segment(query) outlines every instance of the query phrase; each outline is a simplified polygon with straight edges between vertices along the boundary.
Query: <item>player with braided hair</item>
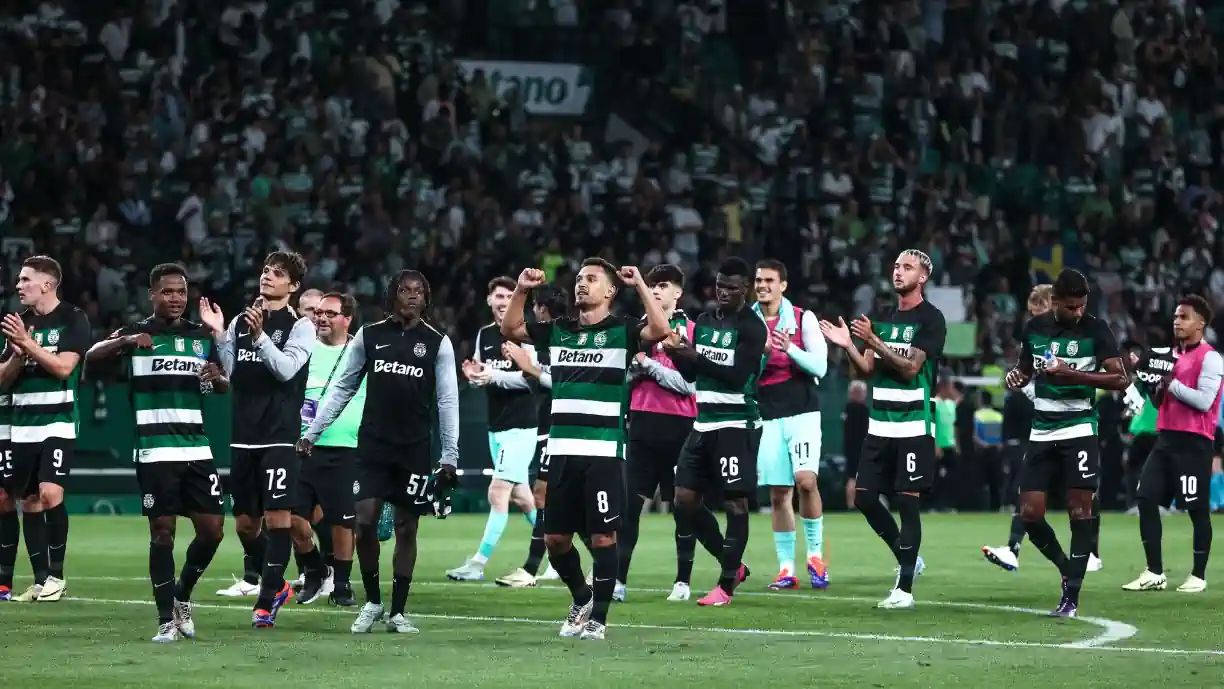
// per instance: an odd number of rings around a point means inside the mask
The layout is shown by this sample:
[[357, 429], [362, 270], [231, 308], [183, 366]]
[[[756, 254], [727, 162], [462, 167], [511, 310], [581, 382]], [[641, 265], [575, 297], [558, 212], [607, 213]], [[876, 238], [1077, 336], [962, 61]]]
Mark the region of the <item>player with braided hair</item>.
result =
[[[354, 633], [370, 632], [384, 615], [379, 578], [380, 543], [377, 532], [378, 517], [385, 502], [395, 504], [394, 580], [391, 607], [386, 623], [388, 631], [411, 634], [419, 631], [404, 614], [417, 556], [417, 538], [420, 516], [431, 513], [443, 518], [449, 510], [446, 494], [455, 487], [458, 452], [458, 395], [455, 356], [450, 339], [423, 319], [431, 295], [428, 280], [417, 270], [403, 270], [392, 279], [384, 295], [389, 318], [362, 327], [351, 340], [334, 381], [313, 421], [298, 442], [298, 452], [309, 454], [322, 433], [337, 419], [365, 380], [366, 398], [358, 434], [357, 480], [354, 484], [357, 519], [356, 548], [367, 600], [350, 629]], [[434, 410], [438, 415], [441, 446], [440, 468], [434, 473], [431, 466], [431, 429]]]

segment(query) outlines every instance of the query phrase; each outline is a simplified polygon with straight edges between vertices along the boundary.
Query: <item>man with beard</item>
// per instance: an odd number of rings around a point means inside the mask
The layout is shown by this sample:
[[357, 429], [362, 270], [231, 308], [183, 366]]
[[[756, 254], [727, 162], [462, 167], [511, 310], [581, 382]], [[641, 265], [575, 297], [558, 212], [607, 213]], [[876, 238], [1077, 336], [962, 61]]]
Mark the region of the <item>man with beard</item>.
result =
[[[168, 643], [195, 636], [191, 599], [193, 589], [211, 562], [223, 537], [223, 507], [221, 485], [204, 428], [203, 410], [206, 393], [227, 391], [228, 385], [210, 328], [184, 319], [188, 291], [186, 271], [177, 264], [160, 264], [150, 272], [149, 293], [154, 315], [115, 332], [110, 338], [91, 347], [85, 361], [95, 364], [119, 357], [127, 358], [132, 408], [135, 412], [135, 456], [143, 510], [150, 523], [149, 570], [159, 621], [155, 642]], [[177, 583], [174, 572], [175, 525], [179, 515], [191, 519], [195, 532]]]
[[[922, 251], [907, 249], [896, 258], [892, 277], [898, 305], [887, 308], [873, 319], [861, 315], [850, 325], [820, 321], [820, 327], [829, 341], [847, 351], [854, 369], [871, 381], [871, 411], [868, 432], [862, 448], [856, 480], [855, 504], [872, 528], [894, 554], [898, 563], [898, 580], [887, 598], [876, 606], [883, 609], [913, 608], [912, 582], [924, 567], [919, 551], [921, 543], [921, 496], [932, 487], [937, 465], [934, 437], [935, 421], [933, 399], [937, 371], [946, 336], [946, 321], [940, 310], [924, 299], [924, 287], [932, 271], [931, 259]], [[900, 530], [880, 495], [887, 494], [900, 514]], [[867, 347], [861, 353], [854, 339], [862, 341]]]
[[[1003, 450], [1005, 466], [1011, 467], [1013, 476], [1012, 483], [1017, 495], [1020, 489], [1019, 478], [1028, 444], [1033, 412], [1033, 400], [1035, 396], [1035, 383], [1031, 381], [1022, 390], [1009, 392], [1004, 411], [1006, 435], [1011, 436], [1006, 442]], [[1019, 566], [1019, 556], [1026, 529], [1018, 504], [1011, 521], [1007, 547], [982, 546], [981, 552], [988, 561], [1008, 571], [1016, 571]], [[1052, 308], [1053, 285], [1038, 285], [1031, 290], [1027, 305], [1030, 319], [1042, 316]], [[1099, 495], [1094, 502], [1094, 512], [1098, 521], [1097, 530], [1098, 535], [1088, 559], [1087, 572], [1099, 571], [1103, 566], [1097, 551], [1096, 540], [1099, 540]], [[1012, 434], [1010, 429], [1016, 429], [1017, 433]]]
[[[1054, 284], [1051, 311], [1027, 322], [1022, 337], [1023, 348], [1017, 365], [1004, 378], [1008, 389], [1018, 390], [1035, 381], [1034, 416], [1021, 480], [1020, 515], [1032, 544], [1058, 568], [1062, 577], [1062, 596], [1051, 616], [1075, 617], [1085, 572], [1097, 533], [1094, 504], [1099, 478], [1099, 449], [1096, 402], [1098, 389], [1124, 391], [1130, 384], [1115, 337], [1106, 323], [1085, 311], [1089, 289], [1087, 279], [1076, 270], [1062, 270]], [[1046, 517], [1047, 494], [1054, 480], [1060, 480], [1066, 495], [1071, 530], [1070, 559], [1066, 555]]]
[[[544, 271], [532, 268], [522, 270], [501, 327], [504, 338], [550, 351], [552, 390], [552, 422], [549, 441], [549, 504], [545, 534], [550, 561], [571, 593], [571, 606], [559, 636], [603, 641], [617, 574], [617, 535], [622, 519], [626, 491], [624, 469], [625, 444], [624, 421], [628, 391], [627, 371], [634, 356], [670, 333], [669, 321], [636, 268], [625, 267], [618, 271], [604, 259], [587, 258], [576, 276], [575, 295], [577, 315], [543, 323], [526, 323], [524, 316], [527, 294], [544, 282]], [[646, 308], [646, 323], [610, 314], [620, 284], [631, 285]], [[579, 555], [573, 544], [574, 534], [589, 534], [593, 560], [593, 584], [586, 584]]]
[[[681, 375], [661, 343], [636, 355], [631, 370], [633, 376], [626, 466], [630, 488], [628, 509], [618, 537], [619, 555], [618, 580], [613, 600], [624, 601], [627, 593], [628, 574], [639, 535], [640, 521], [645, 501], [653, 498], [657, 489], [663, 502], [673, 503], [677, 462], [696, 416], [695, 386]], [[668, 601], [688, 601], [691, 596], [691, 580], [697, 541], [717, 559], [722, 557], [723, 540], [717, 518], [706, 506], [692, 514], [674, 510], [677, 569]], [[678, 265], [666, 264], [654, 267], [646, 277], [653, 295], [669, 318], [672, 331], [692, 340], [694, 324], [677, 305], [683, 293], [684, 276]]]
[[[429, 283], [419, 271], [403, 270], [390, 281], [384, 295], [384, 308], [391, 316], [363, 327], [352, 339], [332, 385], [311, 424], [297, 444], [299, 453], [307, 456], [356, 395], [364, 379], [367, 392], [357, 439], [357, 479], [354, 485], [357, 519], [356, 545], [366, 600], [351, 628], [352, 633], [369, 633], [384, 616], [379, 574], [380, 545], [376, 527], [385, 502], [395, 505], [392, 601], [385, 628], [392, 633], [418, 633], [405, 611], [416, 562], [420, 516], [432, 513], [444, 517], [450, 506], [439, 506], [438, 497], [449, 493], [456, 484], [459, 427], [457, 382], [454, 352], [450, 339], [423, 319], [430, 297]], [[435, 410], [438, 418], [441, 449], [440, 468], [432, 471], [431, 430]]]
[[727, 521], [721, 558], [721, 573], [717, 585], [697, 603], [701, 606], [724, 606], [730, 604], [736, 588], [750, 575], [742, 561], [749, 535], [748, 497], [757, 490], [757, 462], [762, 425], [757, 396], [760, 377], [764, 368], [768, 336], [765, 323], [746, 303], [751, 277], [750, 268], [744, 260], [733, 256], [722, 263], [714, 279], [718, 308], [699, 317], [694, 324], [692, 340], [672, 332], [663, 343], [679, 372], [696, 387], [697, 416], [677, 462], [675, 507], [681, 529], [690, 531], [707, 496], [722, 495]]

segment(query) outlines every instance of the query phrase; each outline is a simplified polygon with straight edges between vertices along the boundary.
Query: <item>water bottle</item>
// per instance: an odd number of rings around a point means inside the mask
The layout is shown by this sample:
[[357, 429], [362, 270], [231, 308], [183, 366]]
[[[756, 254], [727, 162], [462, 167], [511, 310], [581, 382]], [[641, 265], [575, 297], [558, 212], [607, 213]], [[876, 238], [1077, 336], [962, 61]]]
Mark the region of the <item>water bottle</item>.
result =
[[1043, 364], [1042, 368], [1043, 370], [1056, 358], [1051, 351], [1047, 350], [1043, 357]]
[[[213, 382], [204, 380], [201, 378], [199, 382], [199, 388], [202, 395], [210, 394], [214, 392]], [[207, 354], [200, 354], [198, 355], [202, 362], [201, 369], [207, 364]]]

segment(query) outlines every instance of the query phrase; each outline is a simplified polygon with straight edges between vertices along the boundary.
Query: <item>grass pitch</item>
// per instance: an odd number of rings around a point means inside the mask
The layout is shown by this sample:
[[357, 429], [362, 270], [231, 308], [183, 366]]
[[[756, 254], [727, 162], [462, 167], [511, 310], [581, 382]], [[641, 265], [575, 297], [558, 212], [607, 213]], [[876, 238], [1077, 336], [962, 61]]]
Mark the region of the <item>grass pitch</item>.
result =
[[[241, 550], [231, 532], [196, 593], [198, 639], [165, 646], [149, 642], [157, 624], [147, 574], [146, 521], [131, 517], [73, 517], [67, 564], [70, 600], [49, 604], [0, 604], [1, 655], [6, 686], [87, 689], [147, 686], [169, 689], [300, 687], [474, 687], [497, 682], [506, 687], [593, 687], [699, 686], [705, 689], [748, 686], [905, 688], [1023, 686], [1206, 688], [1220, 685], [1224, 672], [1224, 588], [1189, 596], [1172, 590], [1186, 575], [1190, 559], [1190, 529], [1185, 517], [1165, 518], [1165, 548], [1170, 590], [1135, 594], [1119, 590], [1144, 567], [1136, 518], [1106, 514], [1102, 534], [1103, 571], [1090, 575], [1081, 599], [1080, 620], [1051, 620], [1042, 615], [1057, 603], [1060, 582], [1051, 565], [1026, 544], [1019, 573], [1007, 573], [983, 561], [978, 548], [1006, 541], [1006, 515], [926, 515], [922, 551], [928, 570], [915, 584], [916, 610], [884, 612], [873, 608], [893, 584], [893, 561], [858, 515], [829, 515], [825, 529], [832, 586], [826, 591], [767, 592], [776, 567], [768, 517], [754, 517], [747, 561], [754, 571], [730, 607], [711, 609], [664, 601], [675, 571], [671, 517], [656, 515], [644, 518], [626, 603], [612, 607], [607, 641], [600, 643], [557, 638], [558, 625], [568, 608], [568, 595], [558, 583], [532, 590], [500, 590], [490, 580], [522, 564], [530, 529], [514, 517], [480, 583], [449, 583], [443, 574], [474, 551], [483, 529], [483, 514], [425, 522], [409, 614], [421, 629], [420, 635], [349, 634], [357, 610], [289, 603], [272, 631], [250, 628], [250, 599], [224, 599], [211, 595], [241, 569]], [[700, 550], [694, 577], [695, 598], [713, 586], [717, 576], [715, 561]], [[185, 520], [179, 525], [179, 565], [192, 530]], [[23, 552], [18, 561], [17, 592], [29, 583]], [[1063, 544], [1068, 544], [1065, 520], [1055, 517]], [[389, 600], [390, 570], [384, 566], [384, 598]]]

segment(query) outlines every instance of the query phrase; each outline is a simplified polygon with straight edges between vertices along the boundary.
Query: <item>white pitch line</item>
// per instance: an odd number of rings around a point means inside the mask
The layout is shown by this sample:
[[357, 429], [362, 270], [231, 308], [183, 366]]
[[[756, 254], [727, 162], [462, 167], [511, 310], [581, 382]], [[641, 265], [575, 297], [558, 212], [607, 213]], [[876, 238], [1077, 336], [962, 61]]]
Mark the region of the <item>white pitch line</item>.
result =
[[[1081, 648], [1072, 644], [1056, 644], [1033, 642], [918, 636], [817, 631], [813, 630], [777, 630], [742, 628], [697, 627], [673, 625], [629, 624], [610, 624], [611, 629], [621, 628], [653, 631], [692, 632], [726, 635], [825, 638], [867, 641], [883, 641], [989, 647], [1057, 649]], [[557, 625], [560, 621], [529, 618], [430, 614], [411, 614], [412, 618], [492, 623], [539, 625]], [[1129, 653], [1224, 656], [1224, 651], [1117, 647], [1099, 646], [1089, 650]], [[138, 600], [83, 598], [68, 598], [72, 601], [92, 604], [152, 606], [154, 601]], [[343, 615], [352, 616], [351, 611], [322, 608], [305, 608], [294, 606], [291, 616], [301, 613]], [[194, 608], [250, 612], [250, 607], [207, 603], [194, 603]]]
[[[1095, 648], [1107, 646], [1134, 637], [1140, 631], [1134, 626], [1123, 622], [1095, 616], [1081, 616], [1073, 619], [1100, 628], [1100, 633], [1089, 638], [1060, 645], [1070, 648]], [[919, 607], [934, 606], [1042, 615], [1048, 612], [1037, 609], [967, 602], [933, 600], [920, 602]], [[820, 595], [805, 596], [776, 592], [754, 591], [738, 591], [735, 596], [782, 598], [793, 600], [816, 601], [823, 599], [846, 602], [876, 603], [877, 599], [858, 596]], [[471, 584], [423, 581], [414, 582], [414, 586], [462, 588], [466, 587], [501, 588], [489, 583]], [[142, 577], [109, 577], [85, 576], [73, 580], [120, 581], [149, 581]], [[632, 588], [633, 592], [668, 594], [671, 589], [647, 588]], [[200, 581], [224, 582], [229, 580], [222, 578], [205, 578]], [[558, 586], [540, 586], [541, 589], [562, 588]]]

